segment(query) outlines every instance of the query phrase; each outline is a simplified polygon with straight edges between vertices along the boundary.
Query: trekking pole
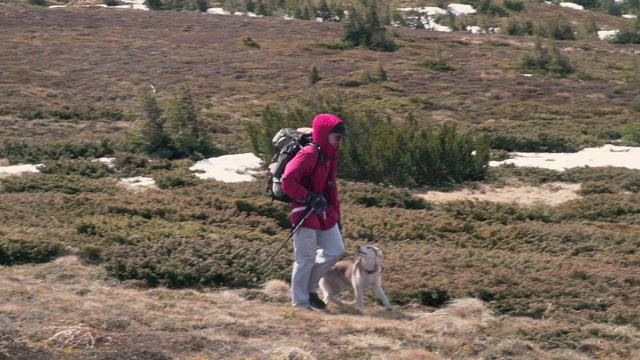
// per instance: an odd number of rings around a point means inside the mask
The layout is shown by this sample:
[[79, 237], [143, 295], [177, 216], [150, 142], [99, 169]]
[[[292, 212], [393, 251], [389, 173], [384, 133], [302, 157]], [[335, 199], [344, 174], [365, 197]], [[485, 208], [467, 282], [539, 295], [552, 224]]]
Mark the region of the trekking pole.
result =
[[266, 266], [268, 267], [271, 263], [275, 257], [284, 247], [293, 236], [299, 229], [307, 218], [309, 217], [313, 210], [313, 209], [310, 205], [307, 209], [305, 214], [297, 224], [293, 228], [291, 233], [279, 247], [270, 257], [267, 261]]

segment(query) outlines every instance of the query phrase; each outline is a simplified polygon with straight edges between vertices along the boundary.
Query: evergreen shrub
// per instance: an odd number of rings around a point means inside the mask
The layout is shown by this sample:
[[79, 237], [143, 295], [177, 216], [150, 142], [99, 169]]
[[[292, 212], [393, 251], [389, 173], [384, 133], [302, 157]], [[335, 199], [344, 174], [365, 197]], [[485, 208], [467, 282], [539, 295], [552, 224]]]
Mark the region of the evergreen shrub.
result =
[[112, 174], [113, 170], [106, 164], [100, 161], [84, 159], [63, 159], [59, 160], [45, 160], [43, 166], [39, 168], [40, 172], [46, 174], [71, 175], [77, 175], [94, 179], [106, 177]]
[[214, 287], [254, 287], [262, 284], [269, 273], [265, 266], [268, 251], [256, 251], [256, 247], [265, 245], [237, 239], [232, 240], [205, 238], [170, 238], [154, 242], [144, 242], [134, 245], [122, 245], [114, 247], [104, 255], [107, 272], [121, 280], [132, 279], [146, 280], [151, 285], [160, 285], [172, 288], [213, 286]]
[[[429, 127], [419, 127], [416, 121], [410, 117], [406, 122], [397, 124], [388, 119], [383, 119], [373, 114], [341, 116], [345, 111], [341, 107], [336, 115], [344, 119], [350, 134], [340, 152], [340, 178], [401, 186], [432, 185], [483, 179], [488, 168], [489, 152], [489, 142], [487, 138], [473, 136], [469, 133], [458, 133], [455, 124], [445, 123], [437, 129]], [[268, 107], [264, 112], [260, 123], [245, 123], [250, 138], [253, 152], [267, 164], [275, 152], [271, 143], [274, 134], [281, 128], [308, 126], [315, 113], [302, 107], [286, 113]]]
[[62, 254], [64, 250], [64, 246], [60, 243], [55, 241], [41, 240], [35, 240], [13, 239], [4, 237], [0, 237], [0, 265], [12, 265], [26, 263], [40, 263], [49, 261], [54, 257]]
[[58, 192], [66, 194], [76, 194], [84, 192], [103, 192], [112, 193], [116, 191], [116, 184], [114, 180], [106, 178], [96, 179], [88, 179], [82, 176], [76, 175], [40, 174], [24, 174], [22, 175], [5, 177], [0, 184], [0, 192], [10, 193], [27, 192]]
[[221, 154], [220, 150], [215, 147], [207, 136], [205, 126], [198, 116], [198, 111], [189, 86], [183, 83], [174, 93], [164, 112], [158, 105], [154, 94], [148, 90], [142, 89], [138, 91], [138, 97], [140, 109], [140, 120], [137, 133], [133, 134], [130, 141], [136, 150], [155, 157], [173, 159], [189, 158], [196, 159], [201, 159], [207, 156], [213, 156]]
[[166, 189], [175, 187], [179, 187], [192, 186], [197, 184], [199, 180], [193, 173], [183, 169], [178, 169], [167, 171], [155, 172], [152, 177], [158, 187], [162, 189]]
[[116, 147], [110, 140], [103, 140], [95, 142], [74, 142], [70, 141], [52, 142], [17, 140], [5, 140], [0, 148], [0, 157], [5, 157], [12, 163], [38, 163], [49, 160], [88, 158], [98, 158], [110, 155], [114, 153]]

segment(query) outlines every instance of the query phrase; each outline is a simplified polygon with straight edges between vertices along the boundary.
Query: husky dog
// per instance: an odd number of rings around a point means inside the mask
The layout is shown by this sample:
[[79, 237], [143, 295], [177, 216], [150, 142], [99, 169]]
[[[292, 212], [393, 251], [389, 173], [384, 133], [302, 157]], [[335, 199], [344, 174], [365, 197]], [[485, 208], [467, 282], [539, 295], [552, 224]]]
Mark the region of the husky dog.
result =
[[350, 260], [341, 261], [335, 264], [331, 269], [320, 281], [319, 285], [325, 295], [324, 302], [327, 303], [330, 301], [341, 307], [346, 306], [335, 296], [348, 287], [353, 287], [355, 293], [356, 303], [359, 310], [364, 308], [363, 292], [366, 288], [373, 286], [376, 294], [388, 311], [392, 311], [392, 306], [387, 298], [381, 285], [382, 262], [382, 253], [377, 247], [370, 245], [356, 247], [360, 256], [356, 261]]

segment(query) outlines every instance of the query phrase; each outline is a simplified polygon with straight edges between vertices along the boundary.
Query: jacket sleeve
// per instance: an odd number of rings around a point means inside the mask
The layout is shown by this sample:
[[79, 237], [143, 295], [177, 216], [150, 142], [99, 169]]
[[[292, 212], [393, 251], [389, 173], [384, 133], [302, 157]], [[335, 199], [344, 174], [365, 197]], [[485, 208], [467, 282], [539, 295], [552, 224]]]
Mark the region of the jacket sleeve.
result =
[[304, 178], [309, 176], [313, 170], [318, 159], [316, 151], [306, 151], [310, 146], [299, 151], [294, 158], [286, 165], [284, 173], [281, 180], [282, 184], [282, 189], [286, 194], [297, 202], [303, 203], [306, 201], [309, 191], [304, 186], [303, 182]]

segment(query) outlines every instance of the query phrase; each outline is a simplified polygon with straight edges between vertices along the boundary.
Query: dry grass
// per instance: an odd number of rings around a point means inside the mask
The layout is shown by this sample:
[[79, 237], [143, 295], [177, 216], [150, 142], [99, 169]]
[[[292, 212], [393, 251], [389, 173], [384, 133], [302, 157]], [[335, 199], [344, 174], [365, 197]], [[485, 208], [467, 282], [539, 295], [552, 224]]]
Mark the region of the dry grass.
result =
[[[637, 347], [624, 348], [624, 344], [640, 341], [640, 333], [635, 328], [593, 324], [587, 326], [585, 332], [609, 334], [599, 339], [589, 338], [577, 340], [575, 348], [543, 349], [529, 333], [550, 333], [573, 327], [570, 323], [493, 315], [482, 301], [470, 298], [457, 299], [437, 311], [411, 304], [388, 314], [376, 305], [368, 306], [362, 315], [352, 315], [335, 312], [295, 311], [288, 304], [268, 299], [275, 294], [288, 293], [283, 282], [269, 281], [262, 290], [227, 290], [200, 292], [192, 290], [144, 289], [129, 289], [105, 276], [101, 268], [81, 264], [74, 256], [67, 256], [46, 264], [0, 267], [0, 304], [0, 354], [13, 359], [22, 359], [37, 351], [50, 359], [67, 359], [72, 352], [74, 359], [86, 359], [109, 355], [115, 358], [133, 358], [215, 359], [224, 358], [253, 359], [339, 359], [362, 358], [399, 359], [475, 359], [479, 358], [546, 359], [590, 359], [615, 354], [622, 359], [632, 359], [639, 354]], [[256, 298], [256, 292], [266, 294]]]
[[[505, 131], [523, 136], [545, 132], [557, 132], [566, 136], [580, 134], [592, 139], [608, 131], [621, 131], [632, 114], [628, 106], [638, 94], [636, 84], [624, 80], [634, 72], [634, 46], [616, 46], [597, 40], [562, 42], [560, 46], [580, 69], [598, 79], [586, 82], [576, 78], [558, 79], [521, 76], [517, 63], [531, 52], [533, 41], [531, 37], [479, 36], [464, 32], [440, 33], [393, 28], [402, 47], [393, 53], [360, 50], [340, 51], [316, 46], [316, 42], [330, 42], [340, 40], [341, 24], [267, 18], [254, 18], [168, 12], [137, 12], [124, 10], [23, 8], [1, 4], [0, 42], [7, 44], [0, 56], [4, 71], [0, 92], [3, 98], [0, 122], [7, 127], [0, 138], [13, 136], [34, 138], [109, 137], [121, 139], [123, 132], [131, 128], [136, 88], [154, 83], [161, 101], [167, 99], [180, 83], [189, 82], [195, 97], [204, 110], [204, 121], [214, 130], [214, 141], [230, 151], [249, 149], [239, 121], [256, 118], [261, 107], [268, 104], [285, 107], [310, 99], [317, 93], [340, 93], [355, 109], [379, 111], [394, 118], [403, 118], [410, 110], [421, 123], [438, 124], [445, 120], [459, 122], [462, 126], [483, 127], [499, 133]], [[435, 57], [443, 48], [451, 65], [461, 70], [449, 73], [413, 69], [413, 64], [426, 57]], [[389, 81], [350, 88], [340, 85], [379, 64], [384, 65]], [[551, 16], [551, 11], [580, 21], [581, 13], [543, 4], [532, 4], [527, 7], [528, 17]], [[309, 89], [306, 73], [315, 64], [324, 79]], [[599, 24], [614, 25], [619, 19], [599, 13], [595, 18]], [[241, 39], [248, 36], [262, 45], [259, 50], [243, 46]], [[418, 99], [427, 99], [438, 106], [425, 105]], [[612, 92], [612, 83], [616, 83], [617, 91]]]

